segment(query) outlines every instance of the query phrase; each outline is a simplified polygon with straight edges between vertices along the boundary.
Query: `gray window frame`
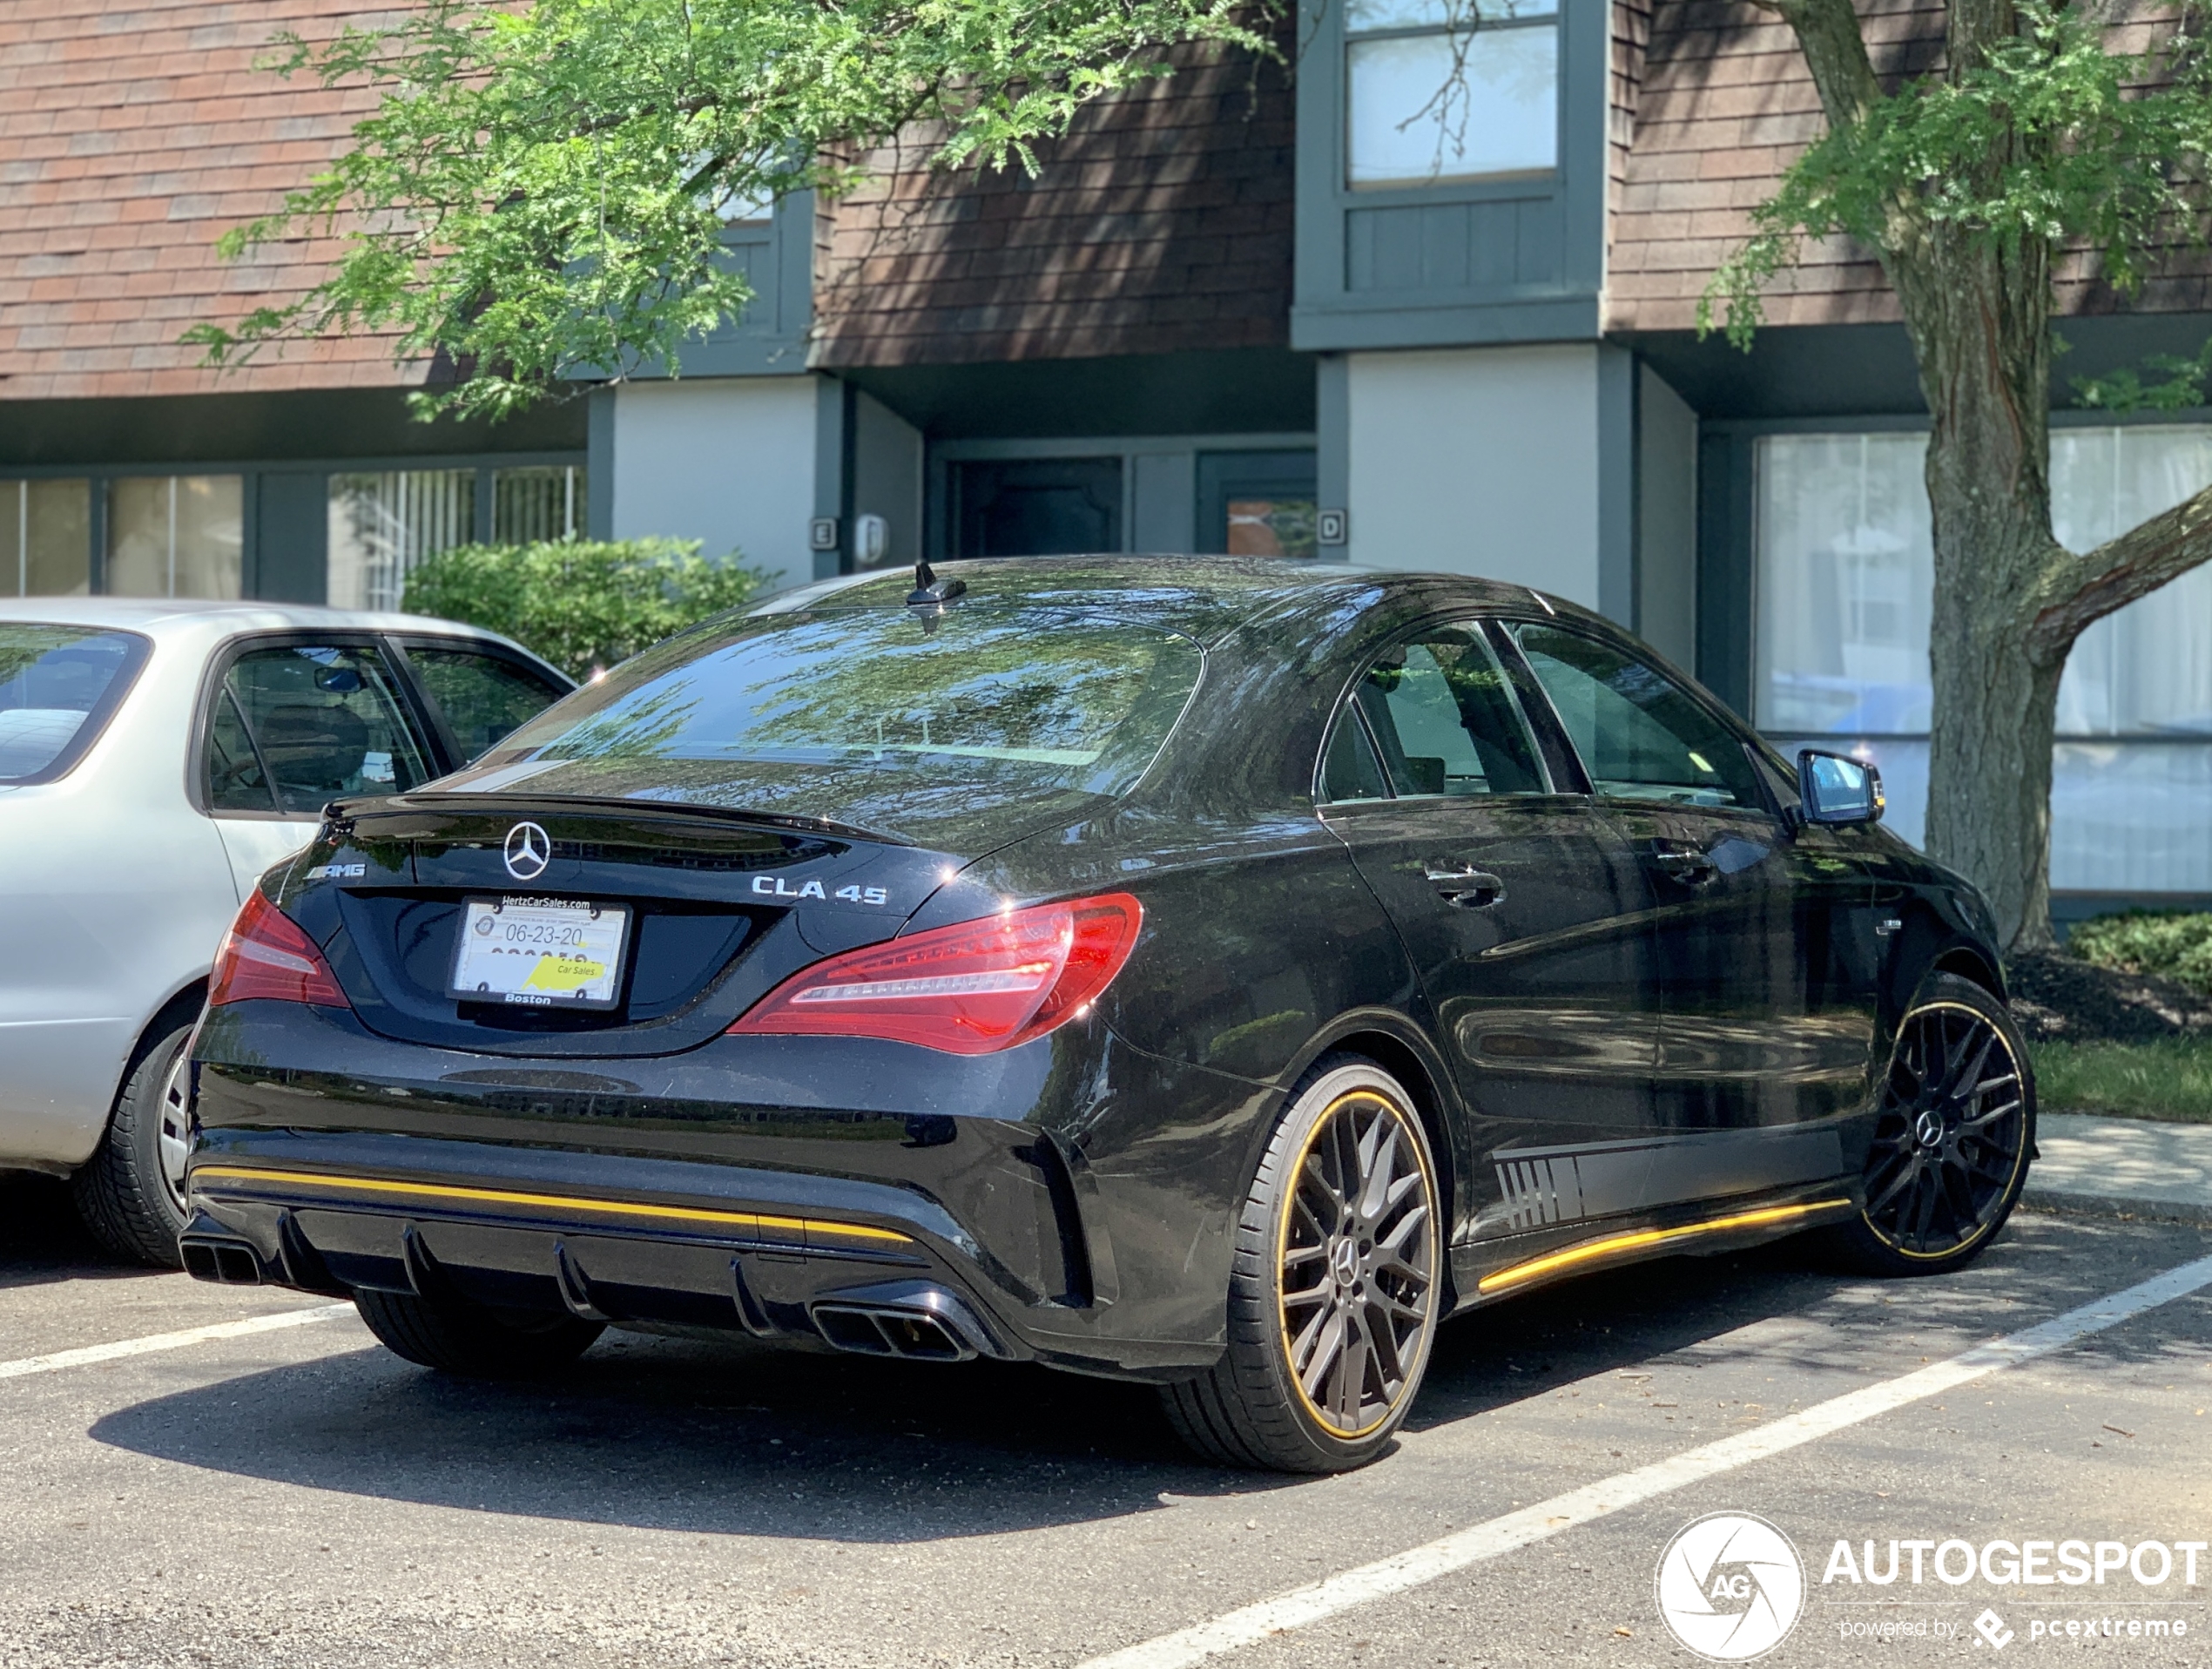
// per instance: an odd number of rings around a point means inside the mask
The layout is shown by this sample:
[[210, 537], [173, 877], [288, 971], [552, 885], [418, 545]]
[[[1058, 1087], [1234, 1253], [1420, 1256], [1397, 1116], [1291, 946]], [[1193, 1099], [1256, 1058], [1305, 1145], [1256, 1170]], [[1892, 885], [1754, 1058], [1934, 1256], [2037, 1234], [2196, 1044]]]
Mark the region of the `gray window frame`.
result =
[[[1597, 339], [1604, 264], [1612, 9], [1602, 0], [1559, 0], [1559, 161], [1550, 172], [1353, 189], [1348, 183], [1349, 74], [1343, 0], [1303, 0], [1299, 11], [1302, 71], [1298, 82], [1296, 286], [1291, 318], [1291, 346], [1304, 351]], [[1469, 229], [1456, 240], [1470, 250], [1500, 250], [1504, 242], [1477, 234], [1478, 224], [1513, 226], [1511, 268], [1477, 269], [1472, 254], [1463, 275], [1437, 253], [1456, 241], [1445, 227], [1463, 215]], [[1420, 281], [1384, 287], [1358, 282], [1358, 268], [1386, 259], [1373, 249], [1387, 227], [1394, 242], [1391, 262], [1420, 266]]]

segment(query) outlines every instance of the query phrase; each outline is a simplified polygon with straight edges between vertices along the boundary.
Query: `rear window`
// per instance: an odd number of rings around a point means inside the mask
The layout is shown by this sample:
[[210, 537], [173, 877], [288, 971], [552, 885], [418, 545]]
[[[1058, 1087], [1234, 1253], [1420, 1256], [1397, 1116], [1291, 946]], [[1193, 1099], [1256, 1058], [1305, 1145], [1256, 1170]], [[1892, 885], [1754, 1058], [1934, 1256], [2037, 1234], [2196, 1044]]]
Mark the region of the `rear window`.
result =
[[[939, 614], [908, 609], [834, 611], [734, 621], [651, 649], [521, 727], [480, 762], [484, 767], [534, 761], [725, 762], [819, 774], [861, 774], [1021, 792], [1064, 788], [1116, 794], [1132, 786], [1160, 749], [1197, 684], [1204, 654], [1189, 639], [1152, 626], [1062, 611], [968, 606]], [[697, 777], [679, 769], [671, 787]]]
[[0, 785], [27, 785], [52, 780], [70, 769], [98, 738], [135, 676], [148, 646], [138, 634], [70, 625], [0, 622]]

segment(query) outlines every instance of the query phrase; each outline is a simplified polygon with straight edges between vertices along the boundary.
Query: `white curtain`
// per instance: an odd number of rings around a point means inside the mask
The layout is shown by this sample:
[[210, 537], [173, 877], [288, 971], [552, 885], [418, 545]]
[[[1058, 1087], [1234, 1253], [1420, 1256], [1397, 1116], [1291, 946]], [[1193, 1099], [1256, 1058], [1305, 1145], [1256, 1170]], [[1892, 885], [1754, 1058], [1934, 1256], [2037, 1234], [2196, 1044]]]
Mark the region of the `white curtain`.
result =
[[[1925, 805], [1929, 713], [1928, 649], [1933, 566], [1920, 434], [1772, 436], [1759, 443], [1757, 497], [1755, 703], [1761, 728], [1796, 742], [1877, 738], [1865, 747], [1885, 772], [1893, 827], [1917, 840]], [[2212, 747], [2188, 739], [2212, 736], [2212, 570], [2200, 569], [2094, 626], [2076, 644], [2060, 693], [2053, 803], [2053, 884], [2066, 889], [2212, 892]], [[2212, 428], [2200, 425], [2130, 425], [2057, 429], [2052, 442], [2054, 527], [2062, 544], [2082, 552], [2212, 483]]]

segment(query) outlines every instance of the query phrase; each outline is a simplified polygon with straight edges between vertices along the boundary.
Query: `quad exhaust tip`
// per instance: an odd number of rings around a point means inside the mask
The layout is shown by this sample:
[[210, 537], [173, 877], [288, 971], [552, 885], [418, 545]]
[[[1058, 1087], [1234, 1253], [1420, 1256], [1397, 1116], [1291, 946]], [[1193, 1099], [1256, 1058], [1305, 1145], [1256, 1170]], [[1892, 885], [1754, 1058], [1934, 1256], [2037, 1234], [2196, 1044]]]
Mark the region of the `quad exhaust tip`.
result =
[[822, 1337], [834, 1348], [854, 1353], [917, 1361], [965, 1362], [981, 1355], [1004, 1359], [1008, 1355], [962, 1300], [942, 1287], [927, 1282], [900, 1282], [833, 1294], [813, 1302], [809, 1312]]
[[194, 1279], [219, 1284], [249, 1286], [262, 1284], [261, 1263], [258, 1253], [246, 1241], [190, 1235], [180, 1240], [179, 1248], [185, 1269]]

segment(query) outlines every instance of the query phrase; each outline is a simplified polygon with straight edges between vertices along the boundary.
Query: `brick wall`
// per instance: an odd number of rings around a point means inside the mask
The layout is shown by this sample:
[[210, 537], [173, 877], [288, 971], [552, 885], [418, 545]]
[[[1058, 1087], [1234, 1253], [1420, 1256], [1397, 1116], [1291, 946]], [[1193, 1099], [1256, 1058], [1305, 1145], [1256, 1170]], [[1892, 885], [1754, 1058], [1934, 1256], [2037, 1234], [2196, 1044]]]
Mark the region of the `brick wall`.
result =
[[309, 81], [286, 82], [252, 67], [276, 30], [291, 27], [313, 38], [388, 13], [320, 0], [5, 0], [0, 6], [0, 398], [21, 399], [382, 385], [421, 381], [423, 368], [395, 367], [388, 341], [368, 337], [293, 348], [226, 377], [198, 368], [198, 350], [177, 346], [179, 334], [202, 319], [232, 322], [253, 307], [296, 296], [330, 259], [335, 246], [309, 240], [268, 248], [235, 264], [219, 260], [212, 244], [222, 229], [268, 210], [330, 159], [371, 99], [362, 92], [327, 92]]
[[[1608, 247], [1608, 330], [1684, 329], [1694, 323], [1696, 301], [1712, 271], [1750, 234], [1750, 210], [1771, 194], [1784, 168], [1825, 129], [1817, 95], [1791, 29], [1776, 17], [1743, 0], [1657, 0], [1633, 111], [1633, 136], [1616, 190]], [[1871, 252], [1846, 239], [1808, 244], [1797, 267], [1779, 275], [1767, 294], [1766, 319], [1773, 325], [1889, 321], [1900, 314]], [[1890, 78], [1923, 72], [1940, 62], [1942, 0], [1860, 0], [1859, 11], [1877, 71]], [[2179, 247], [2168, 254], [2129, 311], [2195, 311], [2208, 305], [2205, 253]], [[2087, 256], [2076, 253], [2058, 262], [2058, 305], [2061, 315], [2117, 311], [2123, 305]], [[2141, 51], [2158, 27], [2155, 1], [2113, 36], [2116, 50]]]
[[927, 166], [937, 133], [919, 126], [865, 159], [874, 178], [821, 213], [816, 274], [817, 336], [812, 362], [831, 368], [1129, 355], [1287, 344], [1292, 261], [1294, 100], [1284, 66], [1211, 51], [1181, 51], [1178, 73], [1085, 111], [1066, 139], [1042, 149], [1040, 175], [935, 172]]

